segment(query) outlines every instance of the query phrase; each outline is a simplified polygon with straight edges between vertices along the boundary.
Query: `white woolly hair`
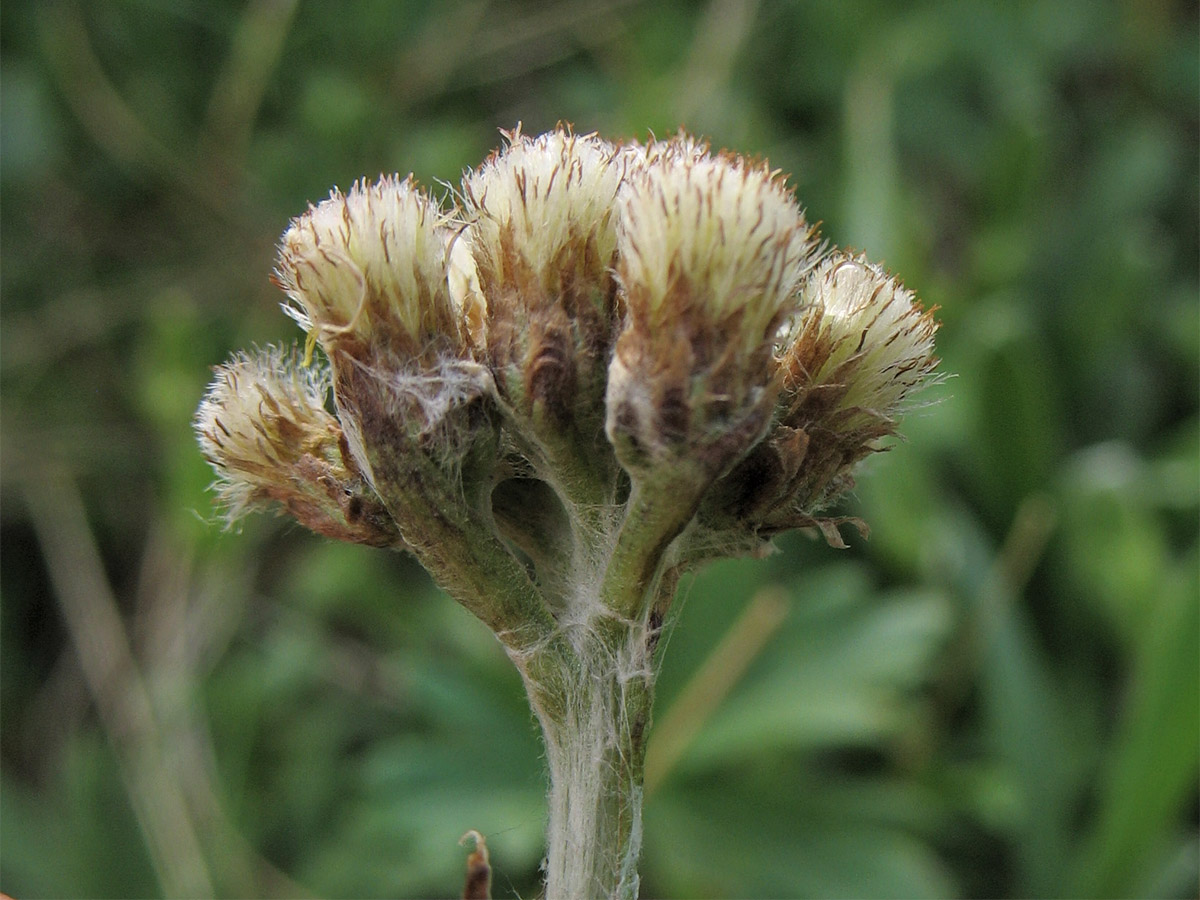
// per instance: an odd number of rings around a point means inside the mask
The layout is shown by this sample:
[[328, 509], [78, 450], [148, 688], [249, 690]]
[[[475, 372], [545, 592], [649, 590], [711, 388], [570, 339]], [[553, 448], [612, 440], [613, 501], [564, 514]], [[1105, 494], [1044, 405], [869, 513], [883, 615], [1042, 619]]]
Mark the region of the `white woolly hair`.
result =
[[600, 259], [608, 261], [617, 242], [612, 217], [613, 203], [625, 172], [625, 157], [615, 146], [593, 134], [577, 135], [562, 127], [531, 139], [518, 130], [506, 135], [509, 144], [463, 178], [462, 200], [470, 227], [470, 239], [476, 254], [499, 268], [503, 263], [502, 235], [511, 230], [515, 248], [533, 272], [553, 276], [552, 265], [565, 244], [594, 239]]
[[318, 365], [302, 366], [294, 350], [271, 346], [251, 352], [241, 352], [215, 370], [215, 375], [195, 415], [194, 426], [202, 451], [218, 476], [213, 486], [229, 522], [266, 503], [260, 499], [264, 490], [288, 478], [288, 466], [303, 452], [306, 443], [326, 441], [339, 432], [338, 420], [325, 408], [330, 386], [328, 369]]
[[864, 258], [838, 255], [827, 258], [814, 272], [803, 289], [802, 304], [821, 310], [823, 328], [829, 329], [835, 347], [818, 372], [811, 373], [815, 383], [829, 380], [843, 363], [856, 358], [854, 376], [846, 380], [848, 391], [842, 402], [845, 406], [869, 409], [890, 416], [897, 412], [904, 398], [924, 385], [937, 362], [934, 352], [935, 320], [898, 281]]
[[391, 175], [370, 184], [363, 180], [355, 183], [347, 195], [335, 189], [329, 197], [294, 220], [282, 238], [277, 274], [280, 283], [296, 306], [284, 309], [309, 332], [316, 326], [319, 334], [352, 331], [367, 339], [372, 333], [373, 315], [363, 314], [368, 294], [384, 298], [389, 318], [399, 323], [414, 340], [435, 332], [450, 310], [447, 283], [447, 220], [436, 202], [415, 187], [411, 178]]
[[795, 300], [797, 290], [813, 264], [817, 249], [801, 210], [777, 172], [734, 155], [707, 156], [703, 145], [686, 136], [648, 146], [644, 164], [629, 175], [618, 196], [618, 271], [631, 304], [643, 304], [646, 308], [633, 311], [655, 321], [671, 311], [665, 307], [682, 278], [687, 284], [696, 313], [717, 321], [734, 312], [742, 311], [742, 334], [748, 350], [761, 344], [771, 323]]

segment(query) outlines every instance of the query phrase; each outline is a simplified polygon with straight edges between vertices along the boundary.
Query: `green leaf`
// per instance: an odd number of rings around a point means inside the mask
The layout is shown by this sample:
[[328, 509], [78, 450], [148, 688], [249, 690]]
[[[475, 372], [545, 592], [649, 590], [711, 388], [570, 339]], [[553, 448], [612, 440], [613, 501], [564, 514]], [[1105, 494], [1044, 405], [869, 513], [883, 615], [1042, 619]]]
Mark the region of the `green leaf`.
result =
[[[726, 701], [684, 756], [683, 764], [689, 771], [783, 748], [807, 748], [868, 745], [897, 735], [913, 720], [912, 691], [927, 677], [933, 656], [946, 639], [952, 620], [946, 598], [934, 593], [897, 593], [873, 604], [859, 593], [853, 606], [836, 599], [851, 584], [829, 577], [801, 580], [794, 589], [795, 612], [748, 674], [744, 684]], [[809, 590], [816, 595], [806, 602]]]
[[[649, 803], [644, 872], [645, 894], [692, 897], [858, 897], [862, 898], [949, 897], [958, 894], [942, 863], [925, 844], [862, 806], [858, 788], [841, 780], [819, 780], [783, 770], [755, 785], [744, 767], [727, 771], [722, 779], [689, 780], [686, 791]], [[882, 796], [897, 785], [877, 780], [862, 784]], [[788, 777], [788, 790], [780, 791], [777, 777]], [[727, 802], [731, 791], [740, 799], [735, 805]]]
[[1161, 581], [1156, 603], [1136, 652], [1130, 692], [1126, 698], [1102, 790], [1102, 806], [1092, 832], [1077, 859], [1073, 893], [1080, 896], [1111, 897], [1132, 896], [1176, 839], [1180, 814], [1194, 803], [1200, 768], [1200, 602], [1200, 555], [1195, 550]]

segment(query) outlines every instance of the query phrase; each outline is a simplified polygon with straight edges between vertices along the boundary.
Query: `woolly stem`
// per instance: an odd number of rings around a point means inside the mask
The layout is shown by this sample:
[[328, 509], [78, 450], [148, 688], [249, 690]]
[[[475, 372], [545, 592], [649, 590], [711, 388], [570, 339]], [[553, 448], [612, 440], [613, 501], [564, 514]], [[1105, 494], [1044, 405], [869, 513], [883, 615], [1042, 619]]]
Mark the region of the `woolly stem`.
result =
[[624, 628], [622, 636], [602, 640], [600, 631], [587, 630], [568, 659], [559, 653], [538, 667], [540, 679], [527, 678], [531, 702], [541, 724], [545, 740], [550, 782], [546, 897], [555, 900], [581, 900], [585, 898], [617, 898], [634, 900], [638, 893], [637, 859], [640, 851], [644, 754], [653, 694], [652, 644], [646, 627]]

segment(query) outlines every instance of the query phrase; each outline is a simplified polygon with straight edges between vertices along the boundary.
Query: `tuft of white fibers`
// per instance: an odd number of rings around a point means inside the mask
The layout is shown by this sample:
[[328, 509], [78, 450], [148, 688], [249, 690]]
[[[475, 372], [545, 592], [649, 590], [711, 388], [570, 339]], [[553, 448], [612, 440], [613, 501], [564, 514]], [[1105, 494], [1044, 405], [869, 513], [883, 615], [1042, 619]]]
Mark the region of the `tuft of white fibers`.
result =
[[555, 266], [565, 245], [574, 244], [583, 247], [594, 241], [594, 254], [605, 263], [611, 258], [616, 240], [612, 217], [613, 203], [625, 172], [625, 158], [618, 148], [594, 134], [577, 135], [562, 127], [531, 139], [517, 130], [507, 135], [509, 144], [463, 178], [462, 199], [476, 256], [507, 281], [513, 274], [504, 270], [510, 247], [537, 276], [554, 281], [558, 276]]
[[445, 357], [418, 370], [395, 368], [375, 373], [395, 402], [391, 410], [392, 416], [418, 427], [419, 434], [428, 435], [451, 424], [452, 412], [484, 396], [495, 396], [494, 383], [490, 370], [474, 361]]
[[[839, 405], [873, 411], [888, 417], [895, 415], [904, 399], [925, 384], [938, 361], [934, 354], [935, 320], [898, 281], [864, 258], [836, 255], [824, 260], [804, 287], [802, 304], [814, 312], [819, 311], [822, 329], [828, 331], [833, 350], [817, 371], [810, 373], [815, 384], [833, 380], [844, 381], [847, 392]], [[853, 377], [845, 377], [852, 365]]]
[[644, 153], [645, 164], [631, 171], [617, 198], [618, 273], [634, 315], [652, 325], [663, 325], [677, 315], [698, 315], [718, 323], [734, 313], [741, 313], [740, 331], [748, 350], [763, 344], [769, 328], [795, 300], [796, 291], [811, 268], [817, 248], [802, 211], [776, 171], [733, 155], [707, 156], [702, 145], [687, 137], [650, 145]]
[[392, 175], [372, 183], [357, 181], [346, 195], [335, 188], [329, 197], [294, 220], [282, 238], [277, 273], [278, 281], [296, 306], [289, 313], [322, 341], [348, 333], [368, 341], [375, 333], [399, 327], [414, 341], [456, 326], [447, 284], [447, 220], [435, 201], [416, 188], [411, 179]]
[[266, 504], [290, 484], [292, 467], [306, 453], [324, 457], [336, 450], [341, 429], [337, 420], [326, 408], [329, 386], [328, 370], [320, 366], [302, 366], [294, 351], [270, 346], [252, 353], [243, 351], [215, 370], [215, 375], [195, 415], [194, 428], [204, 455], [216, 472], [215, 490], [229, 522]]

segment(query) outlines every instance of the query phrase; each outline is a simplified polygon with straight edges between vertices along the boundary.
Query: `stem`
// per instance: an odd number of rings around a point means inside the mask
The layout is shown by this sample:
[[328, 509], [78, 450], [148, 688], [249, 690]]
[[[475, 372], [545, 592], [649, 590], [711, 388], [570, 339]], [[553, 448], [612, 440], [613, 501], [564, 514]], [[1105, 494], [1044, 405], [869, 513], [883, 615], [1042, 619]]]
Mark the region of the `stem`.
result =
[[546, 680], [535, 682], [527, 676], [527, 686], [545, 738], [550, 784], [546, 897], [555, 900], [583, 900], [587, 898], [618, 898], [634, 900], [638, 893], [637, 859], [640, 851], [645, 741], [653, 696], [653, 678], [646, 628], [630, 627], [612, 644], [601, 640], [598, 632], [588, 629], [575, 653], [567, 657], [559, 654], [537, 668]]
[[606, 605], [620, 616], [629, 619], [642, 618], [649, 610], [644, 602], [655, 594], [653, 587], [660, 574], [659, 569], [668, 547], [694, 515], [703, 491], [712, 480], [712, 475], [696, 467], [681, 465], [674, 471], [647, 481], [635, 480], [613, 554], [604, 579], [602, 598]]

